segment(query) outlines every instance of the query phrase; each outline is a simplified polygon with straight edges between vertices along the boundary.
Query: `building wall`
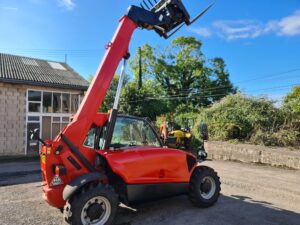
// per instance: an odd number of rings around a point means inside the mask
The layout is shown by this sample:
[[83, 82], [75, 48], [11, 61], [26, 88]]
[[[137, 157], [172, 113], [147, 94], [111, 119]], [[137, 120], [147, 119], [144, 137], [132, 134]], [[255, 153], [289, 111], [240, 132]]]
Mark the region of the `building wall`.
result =
[[0, 156], [26, 155], [26, 140], [27, 136], [26, 132], [27, 128], [26, 120], [27, 98], [27, 90], [29, 89], [33, 90], [46, 91], [69, 92], [83, 94], [83, 92], [81, 91], [69, 89], [58, 89], [45, 87], [24, 85], [19, 84], [15, 84], [1, 83], [0, 81]]
[[26, 112], [26, 89], [21, 85], [17, 85], [2, 83], [0, 83], [0, 145], [0, 155], [21, 155], [25, 153], [25, 126]]

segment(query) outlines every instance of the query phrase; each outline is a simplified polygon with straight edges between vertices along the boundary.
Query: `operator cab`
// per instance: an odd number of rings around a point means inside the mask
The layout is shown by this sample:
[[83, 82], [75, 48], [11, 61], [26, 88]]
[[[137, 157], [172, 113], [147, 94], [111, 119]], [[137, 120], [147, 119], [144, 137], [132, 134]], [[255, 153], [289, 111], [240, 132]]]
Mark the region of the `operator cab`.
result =
[[[148, 119], [132, 116], [122, 115], [118, 115], [116, 121], [113, 133], [111, 142], [109, 145], [109, 150], [119, 150], [131, 148], [147, 146], [156, 147], [161, 147], [163, 146], [159, 137], [154, 128]], [[107, 123], [102, 127], [92, 127], [88, 133], [83, 145], [86, 147], [96, 150], [108, 150], [104, 148], [104, 144], [107, 131]]]

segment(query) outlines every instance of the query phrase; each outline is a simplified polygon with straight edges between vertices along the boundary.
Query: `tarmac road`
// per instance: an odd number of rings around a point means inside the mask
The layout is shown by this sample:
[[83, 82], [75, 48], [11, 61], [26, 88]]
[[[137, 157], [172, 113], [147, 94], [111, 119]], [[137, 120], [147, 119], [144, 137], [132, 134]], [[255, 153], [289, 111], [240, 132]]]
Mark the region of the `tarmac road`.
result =
[[[222, 184], [222, 194], [216, 205], [207, 209], [199, 209], [194, 207], [189, 201], [186, 196], [182, 196], [138, 205], [133, 208], [128, 208], [121, 206], [117, 217], [116, 225], [136, 225], [140, 224], [147, 225], [179, 225], [183, 224], [194, 225], [263, 225], [300, 225], [300, 171], [296, 171], [262, 166], [243, 164], [231, 162], [214, 161], [204, 163], [216, 169], [221, 178]], [[1, 173], [1, 167], [4, 166], [0, 164], [0, 225], [56, 225], [62, 224], [62, 216], [59, 210], [53, 208], [47, 205], [41, 198], [40, 175], [32, 170], [37, 168], [38, 164], [33, 164], [29, 166], [27, 170], [19, 175], [8, 171], [7, 175], [11, 175], [10, 178]], [[9, 185], [13, 183], [17, 185]]]

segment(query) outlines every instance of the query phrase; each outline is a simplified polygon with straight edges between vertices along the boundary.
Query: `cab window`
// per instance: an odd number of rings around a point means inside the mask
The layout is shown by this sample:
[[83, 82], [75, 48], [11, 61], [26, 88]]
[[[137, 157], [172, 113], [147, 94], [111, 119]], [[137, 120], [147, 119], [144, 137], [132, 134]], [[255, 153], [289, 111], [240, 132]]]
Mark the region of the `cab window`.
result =
[[85, 140], [83, 145], [86, 147], [93, 148], [94, 148], [95, 138], [95, 133], [96, 129], [95, 128], [91, 128], [88, 133]]
[[94, 148], [95, 148], [96, 136], [96, 132], [98, 131], [97, 137], [98, 135], [99, 139], [98, 138], [99, 145], [96, 149], [103, 149], [104, 142], [106, 133], [106, 126], [104, 126], [97, 129], [94, 127], [91, 128], [88, 133], [83, 144], [86, 147], [95, 149]]
[[[133, 118], [122, 117], [118, 117], [116, 121], [111, 143], [110, 147], [117, 148], [131, 147], [140, 146], [151, 146], [160, 147], [161, 145], [156, 135], [150, 125], [146, 122], [142, 120]], [[83, 146], [94, 149], [96, 140], [95, 137], [97, 130], [96, 128], [91, 128], [88, 133], [85, 140]], [[99, 136], [99, 149], [103, 149], [104, 141], [106, 134], [106, 125], [100, 129], [100, 133], [96, 136]]]
[[142, 120], [132, 118], [120, 117], [116, 119], [116, 122], [114, 132], [112, 137], [111, 146], [113, 147], [117, 147], [121, 148], [123, 147], [146, 146], [155, 146], [159, 147], [160, 146], [160, 142], [158, 141], [157, 137], [152, 129], [149, 124]]

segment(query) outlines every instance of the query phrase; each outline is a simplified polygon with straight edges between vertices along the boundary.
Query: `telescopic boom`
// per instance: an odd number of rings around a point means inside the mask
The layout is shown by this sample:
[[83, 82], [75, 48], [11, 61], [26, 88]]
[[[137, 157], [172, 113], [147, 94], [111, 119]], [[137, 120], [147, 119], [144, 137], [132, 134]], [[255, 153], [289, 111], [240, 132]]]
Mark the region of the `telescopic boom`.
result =
[[168, 38], [176, 32], [185, 24], [190, 25], [202, 16], [212, 5], [209, 6], [194, 19], [191, 20], [189, 15], [181, 0], [167, 0], [155, 1], [145, 0], [141, 3], [141, 7], [135, 6], [130, 6], [125, 16], [123, 16], [120, 20], [119, 26], [111, 42], [106, 47], [106, 53], [86, 94], [79, 108], [72, 121], [61, 133], [54, 141], [58, 142], [62, 141], [62, 136], [71, 140], [74, 146], [81, 146], [85, 138], [87, 133], [93, 124], [97, 124], [97, 113], [106, 95], [111, 83], [116, 70], [122, 58], [128, 58], [129, 56], [128, 49], [132, 34], [137, 27], [156, 31], [161, 37]]

